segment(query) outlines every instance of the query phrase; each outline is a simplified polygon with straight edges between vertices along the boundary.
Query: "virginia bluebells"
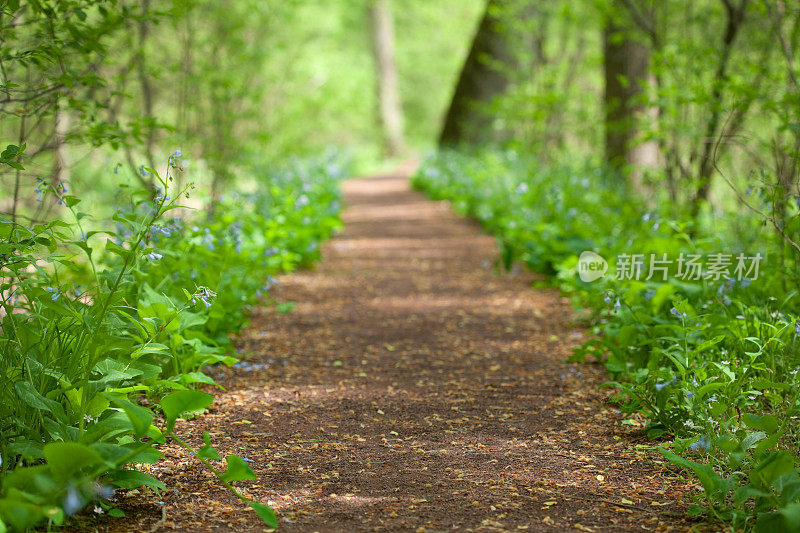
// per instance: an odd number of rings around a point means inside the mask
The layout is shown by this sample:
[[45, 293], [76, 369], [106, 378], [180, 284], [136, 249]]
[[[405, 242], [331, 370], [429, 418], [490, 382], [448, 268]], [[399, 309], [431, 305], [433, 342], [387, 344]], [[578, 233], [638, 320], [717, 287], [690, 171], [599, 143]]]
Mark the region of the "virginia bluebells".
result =
[[696, 451], [701, 449], [706, 451], [710, 451], [711, 444], [710, 440], [706, 436], [702, 436], [698, 439], [690, 444], [689, 448]]
[[670, 311], [670, 313], [674, 316], [681, 319], [685, 319], [689, 316], [685, 313], [680, 312], [676, 307], [672, 307]]
[[61, 292], [59, 288], [53, 287], [45, 287], [44, 290], [49, 293], [51, 294], [51, 301], [55, 302], [60, 298], [61, 294]]

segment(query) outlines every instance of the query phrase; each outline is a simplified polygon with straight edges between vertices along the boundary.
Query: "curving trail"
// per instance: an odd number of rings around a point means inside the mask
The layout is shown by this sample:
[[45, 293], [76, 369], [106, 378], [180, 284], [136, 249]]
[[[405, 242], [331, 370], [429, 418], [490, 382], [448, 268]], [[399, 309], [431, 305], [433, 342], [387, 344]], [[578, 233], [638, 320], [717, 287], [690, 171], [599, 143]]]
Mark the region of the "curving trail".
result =
[[[280, 513], [280, 532], [397, 531], [686, 530], [691, 524], [684, 519], [687, 485], [658, 465], [658, 454], [636, 450], [635, 443], [647, 444], [636, 427], [626, 426], [596, 386], [606, 380], [599, 365], [563, 363], [571, 350], [585, 339], [584, 332], [571, 324], [571, 306], [554, 291], [533, 289], [529, 274], [498, 274], [492, 269], [496, 254], [495, 242], [471, 222], [455, 216], [447, 204], [429, 201], [411, 189], [404, 174], [347, 181], [344, 232], [326, 245], [319, 269], [283, 276], [273, 294], [278, 300], [298, 302], [293, 312], [282, 315], [269, 308], [256, 310], [239, 344], [253, 366], [230, 370], [219, 380], [229, 391], [220, 394], [210, 414], [181, 428], [185, 432], [212, 431], [221, 450], [252, 458], [258, 481], [238, 484], [250, 494], [270, 503]], [[168, 460], [154, 471], [171, 490], [162, 496], [164, 516], [154, 497], [130, 496], [130, 522], [145, 530], [264, 530], [252, 513], [221, 490], [179, 450], [167, 449]]]

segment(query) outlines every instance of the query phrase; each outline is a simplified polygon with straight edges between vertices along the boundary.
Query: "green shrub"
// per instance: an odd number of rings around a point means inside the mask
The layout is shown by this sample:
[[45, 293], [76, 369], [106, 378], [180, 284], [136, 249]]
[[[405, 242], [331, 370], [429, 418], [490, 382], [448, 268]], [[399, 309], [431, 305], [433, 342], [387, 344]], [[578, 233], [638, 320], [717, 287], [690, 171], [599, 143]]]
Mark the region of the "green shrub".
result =
[[[241, 495], [230, 483], [255, 477], [249, 466], [238, 456], [227, 456], [227, 468], [217, 468], [215, 461], [221, 460], [206, 434], [204, 447], [196, 451], [173, 433], [175, 419], [203, 411], [214, 397], [192, 387], [215, 382], [201, 370], [208, 365], [236, 363], [228, 335], [246, 324], [247, 307], [266, 295], [271, 274], [310, 264], [319, 257], [319, 244], [339, 226], [338, 178], [342, 171], [334, 159], [296, 162], [295, 167], [259, 178], [256, 194], [231, 194], [208, 213], [192, 213], [185, 219], [170, 217], [188, 190], [175, 190], [171, 176], [156, 176], [161, 186], [156, 198], [148, 191], [132, 192], [129, 204], [117, 210], [109, 224], [99, 223], [100, 230], [84, 230], [91, 217], [80, 211], [80, 199], [67, 193], [65, 188], [40, 185], [39, 192], [56, 195], [74, 219], [30, 227], [0, 218], [0, 266], [3, 275], [0, 355], [0, 528], [24, 529], [46, 521], [58, 525], [93, 501], [117, 517], [123, 513], [109, 502], [114, 489], [145, 485], [156, 491], [164, 488], [158, 480], [125, 467], [157, 461], [161, 456], [157, 446], [169, 438], [193, 452], [235, 495], [248, 503], [268, 524], [276, 524], [272, 510]], [[137, 400], [148, 396], [147, 408]]]
[[[703, 505], [695, 510], [740, 527], [795, 529], [800, 508], [800, 479], [797, 468], [800, 352], [800, 328], [797, 290], [785, 291], [784, 286], [797, 286], [797, 272], [784, 263], [763, 265], [758, 279], [731, 275], [689, 281], [678, 276], [676, 263], [669, 265], [667, 279], [621, 276], [620, 260], [603, 278], [591, 283], [582, 281], [576, 273], [581, 252], [592, 251], [612, 262], [624, 254], [665, 254], [673, 260], [693, 253], [706, 257], [719, 253], [778, 259], [775, 242], [759, 233], [760, 221], [733, 213], [707, 221], [674, 220], [675, 214], [661, 209], [642, 210], [643, 201], [625, 189], [619, 176], [585, 162], [543, 167], [512, 152], [472, 155], [446, 152], [427, 160], [414, 178], [414, 184], [434, 198], [451, 200], [457, 211], [478, 219], [497, 239], [506, 268], [520, 260], [533, 270], [553, 275], [551, 281], [593, 312], [592, 327], [597, 336], [575, 351], [573, 361], [593, 356], [605, 364], [623, 412], [645, 414], [648, 434], [653, 439], [671, 438], [673, 451], [660, 448], [669, 461], [694, 471], [704, 488]], [[732, 235], [753, 235], [752, 241]]]

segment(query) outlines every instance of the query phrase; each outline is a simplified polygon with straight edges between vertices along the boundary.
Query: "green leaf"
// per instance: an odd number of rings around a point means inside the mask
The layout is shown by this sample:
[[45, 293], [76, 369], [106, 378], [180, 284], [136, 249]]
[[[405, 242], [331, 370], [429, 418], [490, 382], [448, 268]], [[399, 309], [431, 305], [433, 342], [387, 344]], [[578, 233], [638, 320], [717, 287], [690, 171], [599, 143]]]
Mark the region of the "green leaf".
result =
[[691, 470], [697, 477], [704, 489], [707, 495], [711, 496], [722, 490], [726, 490], [728, 485], [727, 480], [719, 476], [709, 465], [693, 462], [663, 448], [657, 448], [672, 464]]
[[217, 460], [221, 460], [221, 458], [216, 450], [212, 447], [211, 442], [210, 434], [205, 430], [203, 434], [204, 445], [197, 452], [199, 457], [207, 459]]
[[124, 259], [127, 259], [131, 252], [123, 248], [115, 243], [108, 238], [106, 241], [106, 250], [119, 256]]
[[784, 517], [784, 527], [783, 531], [790, 533], [795, 533], [800, 532], [800, 503], [792, 503], [779, 510], [779, 513]]
[[119, 518], [125, 517], [127, 515], [120, 509], [115, 507], [108, 510], [107, 514], [112, 517]]
[[128, 400], [109, 394], [102, 394], [113, 403], [122, 409], [128, 417], [134, 429], [135, 435], [140, 438], [145, 435], [152, 424], [153, 418], [153, 414], [149, 409], [133, 403]]
[[742, 415], [743, 422], [750, 428], [763, 431], [768, 434], [771, 434], [775, 432], [779, 426], [779, 422], [775, 416], [768, 414], [761, 416], [750, 413], [746, 413]]
[[18, 396], [29, 405], [38, 409], [49, 412], [62, 422], [66, 422], [66, 416], [64, 409], [60, 403], [47, 398], [38, 392], [34, 386], [29, 381], [20, 381], [14, 384], [14, 388]]
[[794, 457], [789, 452], [783, 451], [778, 451], [769, 454], [754, 470], [750, 472], [750, 480], [755, 486], [764, 490], [769, 489], [778, 478], [783, 475], [794, 471]]
[[227, 458], [227, 467], [224, 473], [221, 474], [220, 478], [224, 481], [228, 482], [246, 480], [252, 480], [256, 479], [256, 475], [246, 462], [240, 457], [236, 455], [229, 455]]
[[166, 490], [166, 486], [160, 481], [154, 477], [145, 473], [133, 470], [120, 469], [109, 474], [105, 480], [112, 485], [124, 489], [133, 489], [142, 486], [150, 487], [157, 495], [162, 490]]
[[706, 349], [714, 346], [719, 343], [726, 338], [726, 335], [719, 335], [709, 340], [704, 342], [695, 348], [695, 351], [699, 353]]
[[273, 510], [268, 506], [259, 502], [248, 500], [247, 503], [258, 515], [265, 524], [270, 527], [275, 528], [277, 527], [277, 519], [275, 514]]
[[35, 408], [50, 411], [57, 405], [60, 407], [58, 403], [45, 397], [37, 391], [33, 384], [27, 381], [20, 381], [14, 384], [14, 386], [18, 396], [26, 403]]
[[99, 454], [87, 446], [77, 442], [55, 442], [46, 445], [43, 450], [47, 464], [55, 479], [62, 483], [67, 481], [85, 469], [91, 469], [106, 464]]
[[67, 195], [63, 197], [63, 199], [68, 207], [73, 207], [81, 202], [81, 199], [75, 196], [71, 195]]
[[171, 432], [177, 419], [185, 414], [198, 412], [203, 410], [212, 404], [214, 399], [213, 395], [199, 391], [187, 390], [183, 390], [170, 393], [163, 398], [160, 403], [162, 409], [167, 420], [167, 433]]
[[697, 392], [697, 401], [703, 398], [709, 393], [720, 389], [726, 386], [726, 383], [718, 382], [713, 382], [702, 386]]

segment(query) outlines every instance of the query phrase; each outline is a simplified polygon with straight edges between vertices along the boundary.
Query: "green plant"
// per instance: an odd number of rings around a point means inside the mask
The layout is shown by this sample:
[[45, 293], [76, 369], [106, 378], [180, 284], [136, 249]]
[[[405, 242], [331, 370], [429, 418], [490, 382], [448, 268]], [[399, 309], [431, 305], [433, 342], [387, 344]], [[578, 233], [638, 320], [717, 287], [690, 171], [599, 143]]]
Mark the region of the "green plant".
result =
[[[668, 213], [654, 208], [642, 213], [633, 206], [642, 204], [621, 183], [619, 176], [589, 163], [545, 166], [511, 152], [490, 152], [472, 156], [446, 151], [428, 160], [414, 178], [414, 184], [436, 199], [450, 199], [458, 212], [477, 218], [497, 238], [501, 260], [507, 268], [519, 260], [532, 269], [552, 275], [552, 282], [592, 312], [591, 325], [596, 336], [574, 352], [573, 361], [594, 357], [605, 365], [616, 393], [614, 399], [626, 414], [642, 413], [647, 419], [647, 434], [654, 439], [671, 439], [674, 450], [660, 449], [671, 462], [692, 471], [706, 488], [697, 511], [739, 527], [792, 529], [800, 502], [796, 451], [800, 442], [797, 426], [800, 359], [800, 305], [797, 291], [783, 291], [783, 285], [797, 277], [791, 258], [775, 251], [775, 241], [757, 237], [761, 220], [723, 215], [710, 222], [671, 220]], [[631, 276], [631, 254], [678, 257], [707, 256], [726, 251], [779, 259], [753, 279], [731, 267], [729, 276], [701, 276], [695, 280], [679, 276], [674, 262], [661, 276]], [[578, 277], [579, 255], [591, 250], [613, 263], [605, 277], [589, 284]], [[745, 231], [724, 231], [727, 224], [751, 227]], [[751, 241], [721, 236], [725, 235], [754, 235]], [[798, 232], [795, 226], [785, 226], [786, 232]]]

